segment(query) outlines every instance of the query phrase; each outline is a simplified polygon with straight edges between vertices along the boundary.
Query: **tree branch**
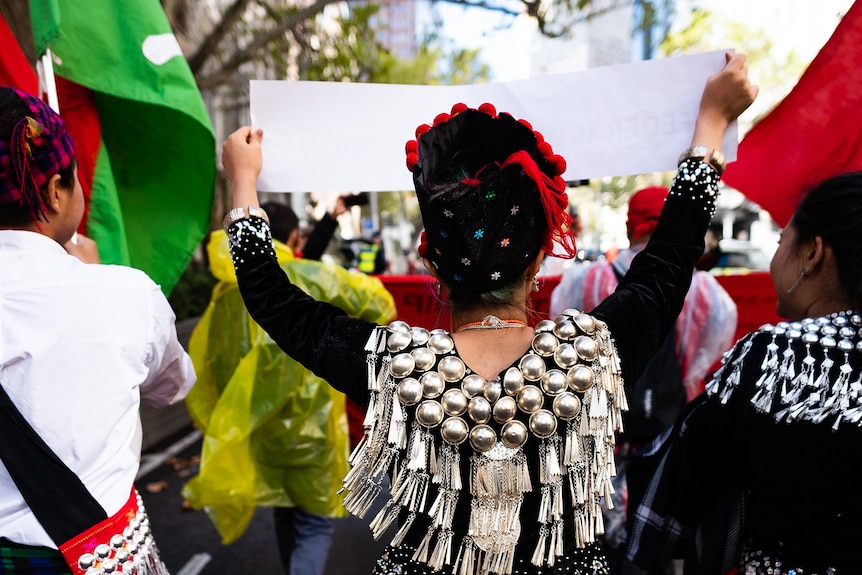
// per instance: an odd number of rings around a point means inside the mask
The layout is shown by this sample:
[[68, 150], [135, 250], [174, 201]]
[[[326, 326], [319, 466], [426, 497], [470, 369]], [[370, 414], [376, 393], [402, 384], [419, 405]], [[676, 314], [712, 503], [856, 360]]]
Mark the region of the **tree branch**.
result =
[[226, 11], [221, 20], [216, 27], [202, 43], [188, 60], [192, 72], [196, 77], [207, 60], [215, 51], [217, 45], [231, 29], [243, 13], [250, 0], [236, 0]]
[[221, 68], [213, 74], [197, 79], [198, 86], [201, 90], [212, 88], [218, 85], [243, 64], [251, 60], [256, 54], [273, 40], [298, 24], [320, 13], [326, 6], [340, 0], [318, 0], [314, 4], [310, 5], [287, 18], [271, 30], [260, 34], [249, 44], [244, 48], [235, 52]]

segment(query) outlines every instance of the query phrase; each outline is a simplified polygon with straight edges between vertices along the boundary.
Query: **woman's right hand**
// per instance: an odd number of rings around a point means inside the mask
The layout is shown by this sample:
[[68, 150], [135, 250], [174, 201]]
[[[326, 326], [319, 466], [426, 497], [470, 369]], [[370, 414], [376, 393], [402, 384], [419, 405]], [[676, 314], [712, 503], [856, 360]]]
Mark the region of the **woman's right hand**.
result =
[[222, 154], [222, 161], [226, 175], [232, 184], [233, 207], [258, 206], [256, 183], [262, 167], [261, 141], [263, 136], [262, 129], [253, 130], [248, 126], [243, 126], [232, 133], [223, 143]]
[[694, 135], [692, 141], [692, 145], [704, 145], [714, 149], [720, 149], [724, 132], [729, 124], [750, 106], [758, 92], [758, 87], [751, 84], [748, 77], [748, 68], [745, 62], [745, 55], [740, 53], [735, 54], [727, 53], [725, 67], [708, 78], [701, 99]]

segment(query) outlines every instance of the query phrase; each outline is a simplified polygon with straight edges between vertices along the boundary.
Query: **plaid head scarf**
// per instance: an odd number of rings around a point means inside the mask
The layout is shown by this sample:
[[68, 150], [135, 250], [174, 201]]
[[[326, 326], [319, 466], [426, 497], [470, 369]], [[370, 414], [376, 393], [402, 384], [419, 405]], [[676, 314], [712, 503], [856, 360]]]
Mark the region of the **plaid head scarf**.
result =
[[14, 126], [9, 140], [0, 140], [0, 206], [16, 202], [29, 208], [35, 221], [45, 221], [46, 208], [40, 191], [53, 175], [70, 165], [75, 156], [72, 141], [60, 116], [41, 100], [15, 88], [11, 88], [29, 109], [29, 115], [24, 117]]

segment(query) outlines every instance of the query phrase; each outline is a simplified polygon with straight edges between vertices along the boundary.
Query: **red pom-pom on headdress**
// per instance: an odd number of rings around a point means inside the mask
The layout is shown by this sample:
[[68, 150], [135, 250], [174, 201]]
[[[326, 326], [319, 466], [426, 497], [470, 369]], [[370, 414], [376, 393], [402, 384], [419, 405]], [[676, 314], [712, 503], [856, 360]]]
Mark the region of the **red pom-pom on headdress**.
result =
[[434, 126], [447, 121], [451, 118], [450, 114], [444, 112], [439, 114], [434, 118], [433, 123]]
[[427, 258], [428, 254], [428, 246], [425, 229], [420, 234], [420, 242], [417, 249], [418, 253], [421, 258]]
[[469, 109], [467, 105], [463, 103], [457, 103], [455, 104], [454, 104], [451, 110], [451, 115], [454, 116], [468, 109]]
[[490, 103], [482, 103], [478, 108], [479, 111], [486, 113], [492, 116], [497, 116], [497, 112], [495, 106]]

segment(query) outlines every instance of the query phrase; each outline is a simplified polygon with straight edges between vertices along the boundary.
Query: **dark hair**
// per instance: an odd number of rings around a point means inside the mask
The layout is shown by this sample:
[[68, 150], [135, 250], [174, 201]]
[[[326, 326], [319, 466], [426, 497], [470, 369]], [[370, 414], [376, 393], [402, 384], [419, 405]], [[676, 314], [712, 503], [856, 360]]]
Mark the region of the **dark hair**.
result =
[[[478, 186], [465, 185], [462, 181], [473, 176], [465, 168], [458, 166], [444, 172], [443, 179], [444, 183], [435, 185], [430, 201], [442, 199], [449, 204], [454, 204], [459, 201], [470, 202], [470, 196], [480, 195], [490, 188], [499, 192], [511, 189], [517, 196], [523, 198], [524, 205], [528, 202], [536, 204], [535, 211], [542, 210], [535, 183], [527, 177], [511, 177], [521, 171], [519, 166], [511, 166], [502, 171], [493, 166], [489, 166], [485, 173], [483, 182]], [[513, 281], [494, 290], [482, 292], [478, 291], [468, 281], [460, 284], [446, 283], [448, 304], [455, 313], [481, 305], [503, 306], [511, 304], [514, 293], [523, 287], [523, 283], [527, 278], [520, 273]], [[547, 230], [547, 221], [540, 217], [533, 225], [515, 231], [530, 236], [530, 242], [539, 246]], [[502, 260], [502, 264], [517, 272], [524, 272], [532, 261], [516, 256], [513, 252], [512, 257]], [[467, 242], [476, 241], [465, 235], [463, 241]]]
[[268, 202], [261, 205], [269, 217], [271, 233], [273, 238], [286, 244], [291, 235], [299, 226], [299, 221], [298, 217], [292, 208], [286, 204], [274, 202]]
[[803, 242], [819, 235], [832, 249], [835, 254], [839, 278], [844, 292], [856, 310], [862, 309], [862, 172], [852, 172], [831, 178], [818, 185], [802, 198], [795, 211], [791, 221], [796, 230], [796, 242]]
[[[0, 140], [9, 142], [14, 126], [23, 118], [30, 114], [28, 107], [12, 89], [7, 87], [0, 87]], [[21, 203], [13, 202], [12, 203], [0, 205], [0, 226], [7, 227], [20, 227], [32, 224], [34, 220], [31, 208]], [[75, 187], [75, 172], [76, 162], [72, 161], [69, 165], [57, 172], [60, 177], [59, 184], [62, 188], [71, 189]], [[46, 186], [40, 190], [44, 198], [46, 191]]]

